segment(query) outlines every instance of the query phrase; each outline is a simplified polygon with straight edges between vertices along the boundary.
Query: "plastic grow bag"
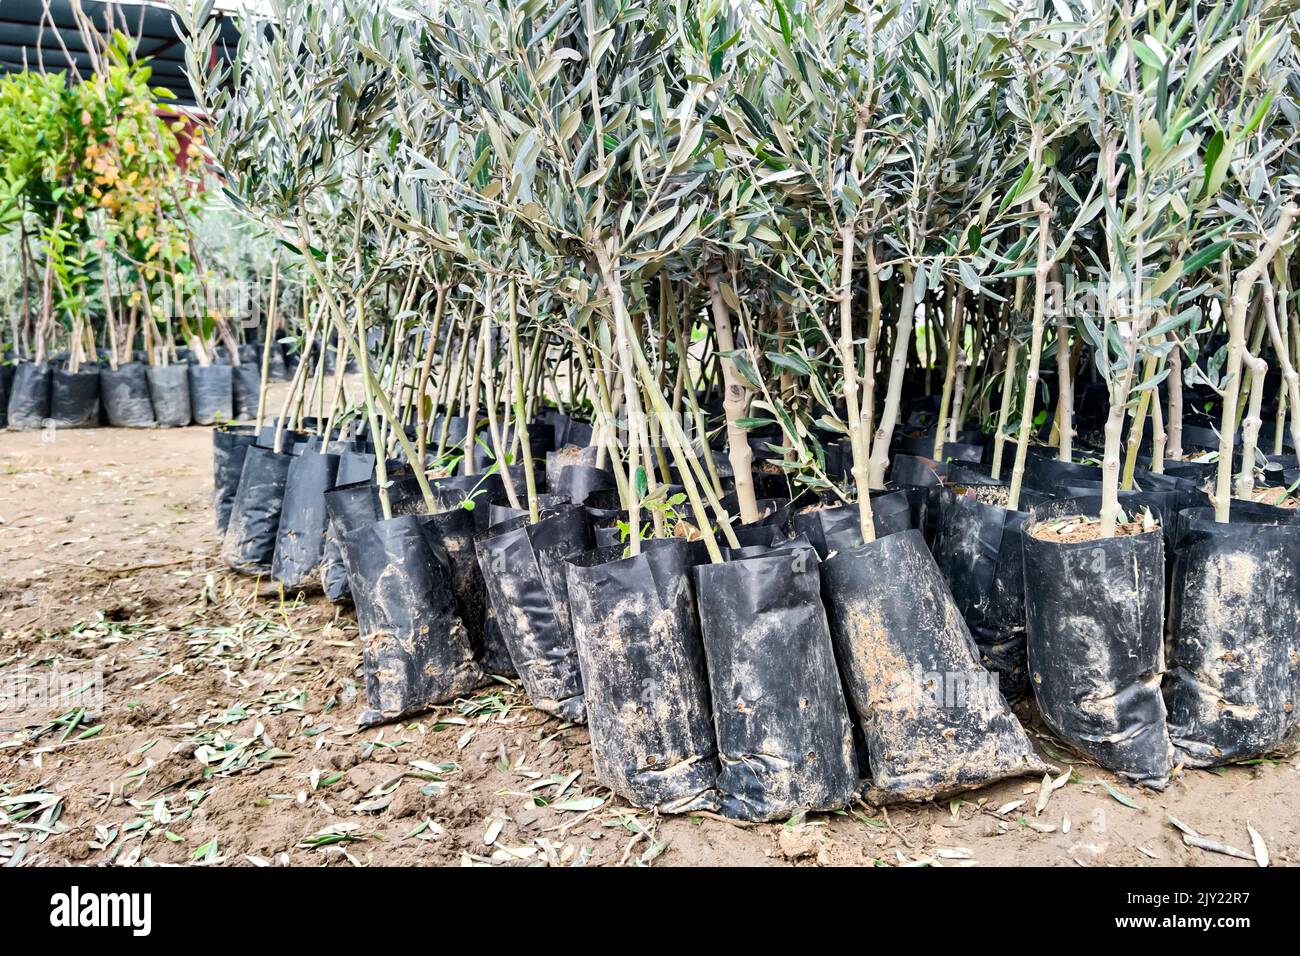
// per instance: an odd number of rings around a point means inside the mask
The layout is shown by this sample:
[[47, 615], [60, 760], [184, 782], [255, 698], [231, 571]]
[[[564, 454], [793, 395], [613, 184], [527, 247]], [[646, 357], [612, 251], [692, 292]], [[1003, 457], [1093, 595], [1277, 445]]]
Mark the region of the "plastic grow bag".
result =
[[257, 438], [251, 428], [240, 427], [213, 430], [213, 465], [214, 477], [213, 500], [217, 531], [221, 536], [225, 533], [238, 489], [246, 454]]
[[334, 486], [339, 464], [339, 455], [311, 450], [292, 459], [286, 474], [284, 493], [270, 576], [290, 588], [296, 589], [315, 583], [324, 558], [326, 528], [328, 520], [324, 498], [325, 492]]
[[[468, 630], [476, 658], [488, 673], [513, 678], [516, 674], [507, 646], [489, 602], [475, 548], [476, 527], [472, 510], [464, 507], [464, 500], [459, 492], [433, 488], [434, 507], [429, 526], [438, 537], [450, 563], [453, 589], [459, 613]], [[390, 504], [393, 514], [429, 514], [427, 506], [414, 475], [407, 474], [392, 479], [389, 490]], [[371, 486], [376, 495], [375, 506], [378, 513], [377, 487]]]
[[164, 366], [149, 366], [146, 371], [146, 376], [150, 398], [157, 425], [165, 427], [187, 427], [191, 421], [191, 411], [189, 385], [189, 366], [178, 362]]
[[566, 467], [577, 465], [595, 467], [599, 451], [597, 446], [580, 446], [565, 444], [552, 451], [548, 451], [545, 456], [545, 474], [548, 488], [555, 488], [561, 471]]
[[715, 785], [718, 769], [703, 650], [693, 596], [687, 542], [676, 539], [624, 559], [622, 547], [595, 550], [567, 559], [567, 586], [587, 705], [593, 764], [597, 780], [639, 806], [674, 812], [716, 808]]
[[245, 363], [231, 368], [232, 400], [233, 417], [238, 420], [252, 420], [256, 418], [260, 395], [261, 385], [260, 367], [255, 364]]
[[547, 486], [551, 494], [564, 497], [576, 504], [582, 504], [594, 493], [615, 489], [615, 483], [612, 473], [607, 470], [585, 465], [568, 465], [559, 469], [557, 475], [552, 479], [548, 468]]
[[[447, 504], [469, 501], [475, 522], [476, 530], [480, 533], [487, 530], [490, 525], [490, 511], [489, 502], [504, 495], [504, 484], [499, 472], [487, 475], [463, 475], [429, 479], [430, 484]], [[522, 481], [522, 470], [518, 477]]]
[[[380, 516], [375, 500], [375, 490], [370, 478], [346, 483], [339, 482], [336, 475], [336, 485], [323, 495], [328, 519], [325, 547], [325, 555], [322, 565], [322, 588], [327, 598], [335, 604], [352, 598], [348, 582], [345, 549], [348, 534], [376, 520]], [[344, 468], [340, 465], [340, 475]]]
[[1100, 495], [1046, 501], [1033, 507], [1023, 529], [1029, 679], [1043, 719], [1058, 737], [1107, 768], [1135, 782], [1159, 789], [1167, 784], [1172, 766], [1161, 681], [1165, 667], [1163, 639], [1164, 585], [1164, 534], [1160, 531], [1073, 543], [1047, 542], [1032, 535], [1035, 524], [1072, 515], [1096, 516], [1100, 511]]
[[1300, 687], [1300, 525], [1266, 515], [1239, 513], [1234, 503], [1229, 524], [1216, 523], [1212, 509], [1191, 509], [1180, 513], [1169, 627], [1167, 668], [1163, 684], [1170, 737], [1179, 759], [1190, 767], [1209, 767], [1272, 753], [1289, 753], [1300, 743], [1300, 715], [1296, 708]]
[[50, 419], [56, 428], [84, 428], [95, 427], [99, 424], [100, 410], [100, 368], [92, 364], [83, 367], [75, 373], [65, 369], [54, 369], [51, 378]]
[[851, 800], [859, 779], [849, 720], [820, 593], [819, 565], [814, 551], [807, 547], [774, 549], [755, 556], [695, 567], [695, 576], [719, 753], [718, 790], [723, 814], [739, 819], [766, 820], [786, 817], [798, 811], [837, 808]]
[[403, 515], [362, 526], [346, 535], [345, 553], [363, 650], [363, 667], [368, 705], [358, 721], [363, 726], [386, 722], [454, 700], [483, 685], [488, 679], [475, 660], [467, 631], [456, 610], [449, 563], [436, 536], [429, 529], [429, 516]]
[[[825, 560], [830, 553], [854, 548], [864, 543], [860, 530], [859, 507], [856, 502], [824, 508], [816, 508], [796, 513], [792, 516], [793, 532], [805, 534], [821, 559]], [[871, 496], [873, 530], [877, 538], [912, 528], [912, 506], [904, 492], [893, 492]]]
[[13, 379], [10, 385], [7, 410], [8, 414], [8, 428], [15, 430], [31, 430], [41, 428], [50, 415], [52, 370], [49, 364], [25, 362], [16, 365]]
[[247, 449], [238, 488], [223, 541], [221, 556], [231, 568], [241, 573], [258, 574], [269, 572], [273, 560], [287, 474], [293, 456], [255, 445]]
[[544, 515], [536, 524], [528, 524], [526, 515], [504, 522], [479, 535], [475, 544], [487, 592], [516, 670], [535, 707], [568, 720], [583, 722], [586, 718], [580, 669], [572, 630], [564, 573], [563, 558], [591, 549], [591, 534], [583, 509], [575, 507]]
[[838, 660], [866, 742], [874, 782], [867, 798], [879, 804], [930, 799], [1016, 776], [1042, 773], [1045, 768], [997, 687], [997, 679], [980, 665], [978, 650], [919, 531], [912, 528], [829, 558], [822, 568], [823, 590]]
[[146, 366], [138, 361], [120, 365], [116, 370], [109, 368], [101, 368], [100, 381], [101, 399], [110, 424], [115, 427], [149, 428], [155, 425], [154, 411], [150, 398]]
[[1102, 469], [1098, 466], [1072, 462], [1064, 462], [1035, 453], [1031, 452], [1027, 457], [1023, 479], [1024, 486], [1046, 494], [1058, 494], [1059, 486], [1075, 480], [1100, 482], [1102, 478]]
[[[489, 528], [495, 525], [519, 516], [528, 514], [526, 494], [524, 489], [516, 487], [516, 493], [523, 507], [517, 509], [512, 506], [505, 495], [491, 501], [487, 505]], [[565, 495], [539, 494], [537, 500], [539, 511], [555, 511], [573, 504]]]
[[233, 420], [233, 390], [231, 366], [214, 364], [208, 366], [194, 365], [189, 368], [189, 383], [192, 417], [197, 424], [206, 425]]
[[6, 428], [8, 424], [8, 408], [10, 389], [14, 375], [14, 366], [3, 362], [3, 356], [0, 354], [0, 428]]
[[[346, 570], [334, 517], [328, 506], [329, 496], [328, 491], [326, 495], [327, 515], [326, 535], [321, 571], [321, 582], [324, 593], [331, 602], [338, 603], [350, 599]], [[342, 450], [333, 488], [338, 488], [360, 482], [369, 483], [374, 476], [375, 456], [371, 451]], [[366, 518], [373, 521], [379, 514], [373, 508]]]
[[[978, 501], [976, 487], [1004, 487], [986, 477], [982, 482], [939, 491], [939, 520], [933, 551], [936, 562], [979, 649], [981, 664], [998, 675], [1001, 691], [1011, 701], [1024, 695], [1028, 688], [1025, 629], [1023, 544], [1020, 536], [1028, 513]], [[1025, 488], [1021, 501], [1037, 503], [1042, 497]]]

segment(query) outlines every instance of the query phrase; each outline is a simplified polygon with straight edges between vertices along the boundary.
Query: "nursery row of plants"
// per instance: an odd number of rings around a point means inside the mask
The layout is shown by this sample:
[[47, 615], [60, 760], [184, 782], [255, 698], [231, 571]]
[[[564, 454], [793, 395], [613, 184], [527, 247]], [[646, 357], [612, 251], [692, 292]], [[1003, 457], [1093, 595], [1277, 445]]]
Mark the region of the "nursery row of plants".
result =
[[1178, 767], [1216, 766], [1293, 748], [1300, 674], [1300, 531], [1296, 504], [1300, 329], [1293, 307], [1298, 59], [1293, 4], [970, 0], [816, 4], [613, 0], [273, 3], [248, 20], [228, 65], [209, 66], [205, 4], [184, 11], [194, 91], [212, 119], [205, 141], [231, 204], [290, 248], [315, 301], [305, 335], [332, 335], [360, 370], [359, 393], [214, 435], [216, 497], [223, 556], [233, 568], [354, 602], [364, 649], [368, 724], [395, 720], [467, 694], [495, 676], [516, 677], [538, 709], [588, 725], [598, 778], [637, 804], [765, 819], [847, 803], [866, 778], [878, 802], [925, 799], [1044, 768], [1008, 701], [1032, 699], [1048, 728], [1082, 756], [1140, 784], [1163, 788]]
[[[0, 77], [0, 298], [6, 319], [0, 331], [0, 425], [15, 428], [208, 424], [257, 414], [261, 377], [276, 379], [309, 348], [302, 340], [303, 287], [291, 269], [282, 275], [274, 240], [213, 199], [213, 185], [200, 154], [201, 131], [167, 91], [153, 86], [149, 61], [138, 57], [134, 40], [119, 31], [101, 35], [87, 30], [94, 70], [87, 76], [32, 70]], [[313, 365], [326, 359], [318, 341]]]

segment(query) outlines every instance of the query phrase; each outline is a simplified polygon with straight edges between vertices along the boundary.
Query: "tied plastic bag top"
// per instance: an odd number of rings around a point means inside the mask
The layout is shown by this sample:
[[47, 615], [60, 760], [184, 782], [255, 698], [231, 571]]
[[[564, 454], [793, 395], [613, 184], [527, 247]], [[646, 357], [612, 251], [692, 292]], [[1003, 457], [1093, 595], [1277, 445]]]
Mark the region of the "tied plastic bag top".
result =
[[820, 573], [816, 553], [806, 545], [772, 550], [758, 545], [743, 549], [723, 564], [699, 564], [695, 577], [712, 700], [720, 766], [717, 785], [723, 814], [734, 818], [754, 821], [784, 818], [798, 811], [840, 808], [852, 798], [859, 778], [849, 719], [820, 593]]
[[568, 559], [567, 584], [587, 706], [593, 763], [598, 780], [638, 806], [674, 812], [717, 808], [714, 787], [718, 771], [703, 652], [690, 575], [689, 548], [684, 540], [651, 541], [641, 554], [624, 558], [622, 546], [594, 550]]
[[1167, 669], [1163, 684], [1171, 741], [1180, 761], [1191, 767], [1210, 767], [1272, 753], [1292, 753], [1300, 744], [1300, 537], [1300, 516], [1274, 516], [1233, 503], [1228, 524], [1215, 523], [1212, 508], [1189, 509], [1179, 514], [1170, 614]]
[[1035, 527], [1076, 515], [1097, 516], [1100, 508], [1100, 495], [1046, 501], [1032, 508], [1023, 532], [1029, 679], [1042, 717], [1055, 734], [1082, 753], [1125, 778], [1158, 789], [1166, 786], [1173, 766], [1161, 682], [1164, 671], [1164, 537], [1161, 530], [1074, 542], [1047, 541], [1035, 534]]
[[872, 785], [867, 799], [879, 804], [932, 799], [1011, 777], [1043, 773], [1045, 768], [999, 690], [997, 678], [980, 666], [976, 646], [919, 531], [913, 529], [891, 535], [829, 559], [822, 568], [823, 587], [836, 654], [870, 754]]
[[355, 603], [362, 644], [367, 706], [358, 722], [363, 726], [386, 722], [455, 700], [486, 684], [489, 679], [476, 662], [467, 629], [457, 613], [448, 559], [431, 525], [431, 516], [404, 515], [368, 524], [346, 535], [345, 551], [351, 592]]

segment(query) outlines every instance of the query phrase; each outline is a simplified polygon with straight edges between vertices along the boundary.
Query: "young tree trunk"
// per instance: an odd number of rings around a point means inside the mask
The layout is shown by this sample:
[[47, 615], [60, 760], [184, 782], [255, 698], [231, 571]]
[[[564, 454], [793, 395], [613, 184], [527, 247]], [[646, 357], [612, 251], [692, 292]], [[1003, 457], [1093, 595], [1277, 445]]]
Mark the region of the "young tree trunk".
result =
[[904, 264], [901, 269], [903, 277], [903, 294], [895, 330], [890, 372], [882, 415], [871, 449], [869, 467], [869, 489], [884, 489], [885, 474], [889, 464], [889, 452], [894, 427], [898, 417], [909, 349], [911, 344], [915, 307], [913, 278], [914, 274], [910, 264]]
[[1182, 439], [1183, 421], [1183, 399], [1182, 350], [1181, 343], [1176, 342], [1170, 351], [1167, 360], [1169, 374], [1166, 378], [1167, 404], [1166, 425], [1167, 440], [1165, 455], [1166, 459], [1179, 460], [1183, 457]]
[[480, 389], [483, 379], [485, 360], [488, 344], [486, 320], [481, 327], [474, 346], [475, 353], [471, 379], [469, 384], [467, 416], [467, 431], [463, 441], [463, 456], [462, 467], [464, 475], [472, 475], [476, 473], [474, 456], [480, 399]]
[[[1281, 368], [1286, 402], [1279, 401], [1278, 421], [1275, 430], [1275, 448], [1280, 449], [1286, 412], [1289, 406], [1290, 414], [1290, 427], [1293, 447], [1300, 452], [1300, 377], [1290, 357], [1290, 344], [1282, 332], [1286, 327], [1287, 290], [1284, 286], [1275, 293], [1266, 270], [1263, 277], [1265, 299], [1264, 303], [1265, 315], [1274, 353]], [[1283, 317], [1279, 322], [1279, 311]]]
[[1265, 377], [1269, 366], [1264, 359], [1247, 353], [1244, 359], [1252, 371], [1248, 412], [1242, 423], [1243, 442], [1242, 447], [1242, 469], [1236, 482], [1236, 496], [1240, 499], [1249, 500], [1253, 497], [1255, 473], [1254, 468], [1258, 437], [1262, 424], [1261, 411]]
[[1037, 262], [1034, 275], [1035, 285], [1031, 337], [1026, 381], [1007, 505], [1007, 510], [1018, 511], [1024, 471], [1033, 419], [1045, 322], [1045, 303], [1047, 279], [1051, 265], [1048, 256], [1048, 232], [1050, 225], [1051, 209], [1040, 196], [1035, 202], [1038, 218]]
[[[855, 245], [854, 227], [850, 223], [841, 229], [841, 269], [839, 293], [840, 329], [840, 349], [843, 372], [847, 422], [849, 426], [853, 476], [858, 507], [859, 531], [865, 543], [875, 541], [874, 526], [870, 493], [870, 466], [867, 443], [862, 428], [862, 413], [859, 403], [858, 369], [852, 318], [852, 285]], [[871, 376], [873, 372], [869, 368], [866, 375]]]
[[937, 460], [942, 460], [943, 445], [947, 439], [948, 427], [948, 420], [952, 411], [954, 384], [957, 373], [956, 369], [958, 358], [963, 352], [965, 286], [959, 283], [954, 294], [950, 286], [947, 296], [950, 306], [947, 343], [945, 372], [942, 387], [939, 413], [936, 429], [933, 458]]
[[1074, 432], [1073, 419], [1074, 389], [1071, 359], [1070, 337], [1072, 325], [1065, 306], [1065, 291], [1060, 263], [1054, 263], [1051, 272], [1052, 293], [1057, 322], [1057, 372], [1058, 384], [1057, 429], [1058, 461], [1071, 462], [1072, 454]]
[[1000, 405], [994, 438], [994, 448], [990, 473], [995, 479], [1001, 476], [1006, 437], [1006, 429], [1013, 400], [1014, 385], [1018, 366], [1019, 343], [1012, 337], [1008, 343], [1006, 354]]
[[[261, 364], [261, 382], [256, 419], [256, 428], [260, 430], [264, 420], [267, 398], [272, 349], [275, 337], [278, 301], [279, 268], [280, 262], [278, 254], [273, 260], [268, 309], [266, 316], [266, 331]], [[324, 454], [328, 444], [328, 435], [322, 445], [322, 454]]]
[[514, 382], [513, 393], [516, 435], [520, 443], [521, 456], [527, 497], [527, 505], [531, 522], [537, 522], [540, 518], [526, 411], [518, 332], [518, 308], [517, 287], [512, 280], [508, 292], [508, 332], [509, 364]]
[[1243, 372], [1247, 315], [1254, 287], [1270, 261], [1285, 242], [1299, 210], [1294, 203], [1289, 203], [1282, 209], [1277, 222], [1254, 259], [1237, 277], [1233, 285], [1229, 314], [1229, 348], [1225, 371], [1225, 384], [1220, 432], [1219, 457], [1213, 501], [1216, 522], [1228, 523], [1230, 513], [1232, 465], [1238, 403]]
[[752, 470], [752, 451], [748, 443], [748, 431], [738, 423], [746, 416], [750, 402], [749, 390], [738, 373], [735, 363], [728, 353], [736, 351], [729, 311], [721, 291], [718, 275], [710, 274], [707, 281], [721, 361], [724, 389], [723, 408], [725, 417], [729, 459], [733, 472], [742, 523], [748, 524], [759, 520]]

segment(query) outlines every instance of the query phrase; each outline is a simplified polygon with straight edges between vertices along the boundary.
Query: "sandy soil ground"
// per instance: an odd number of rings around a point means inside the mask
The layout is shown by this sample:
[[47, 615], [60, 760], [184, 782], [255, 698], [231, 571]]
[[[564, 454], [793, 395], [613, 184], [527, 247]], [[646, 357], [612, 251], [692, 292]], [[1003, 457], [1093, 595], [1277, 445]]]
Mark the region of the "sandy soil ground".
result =
[[[607, 865], [1255, 865], [1249, 824], [1276, 865], [1300, 862], [1300, 762], [1294, 757], [1211, 772], [1186, 771], [1161, 795], [1135, 789], [1069, 754], [1045, 735], [1032, 710], [1021, 710], [1048, 760], [1068, 773], [1039, 812], [1041, 781], [1015, 780], [944, 802], [879, 812], [864, 805], [776, 825], [741, 826], [703, 816], [668, 818], [631, 808], [593, 780], [585, 731], [535, 712], [515, 687], [503, 686], [404, 725], [358, 732], [360, 655], [354, 623], [317, 595], [285, 595], [220, 567], [210, 507], [210, 433], [194, 428], [168, 431], [93, 430], [56, 435], [0, 433], [0, 673], [60, 667], [102, 669], [102, 702], [58, 707], [36, 718], [0, 711], [0, 865], [97, 864], [364, 865], [368, 864]], [[1241, 851], [1246, 860], [1187, 846], [1170, 814], [1197, 833]]]

